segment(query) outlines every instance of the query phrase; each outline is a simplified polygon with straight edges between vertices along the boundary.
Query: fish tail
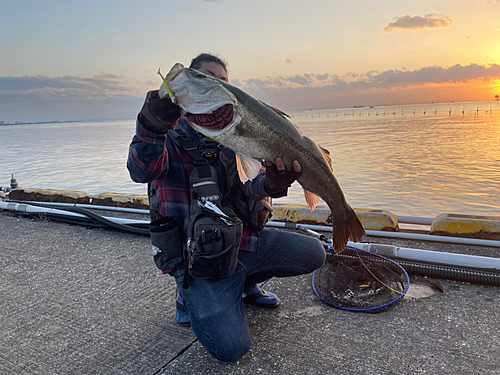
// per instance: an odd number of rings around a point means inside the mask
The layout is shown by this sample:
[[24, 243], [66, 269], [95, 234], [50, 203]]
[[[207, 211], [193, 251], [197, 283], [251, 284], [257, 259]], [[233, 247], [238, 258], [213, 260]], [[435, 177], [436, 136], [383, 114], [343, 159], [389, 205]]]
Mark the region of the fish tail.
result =
[[333, 224], [333, 244], [334, 250], [336, 254], [342, 253], [345, 249], [347, 242], [350, 240], [354, 242], [359, 242], [366, 234], [366, 233], [361, 223], [354, 210], [349, 206], [346, 215], [345, 220], [336, 220], [334, 217]]

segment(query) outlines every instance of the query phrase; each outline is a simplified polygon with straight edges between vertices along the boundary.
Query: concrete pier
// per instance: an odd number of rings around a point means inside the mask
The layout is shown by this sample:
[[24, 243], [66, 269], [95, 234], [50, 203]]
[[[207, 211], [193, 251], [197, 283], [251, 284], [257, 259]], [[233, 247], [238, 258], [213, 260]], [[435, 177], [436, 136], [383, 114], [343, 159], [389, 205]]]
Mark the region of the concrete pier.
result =
[[[0, 215], [0, 374], [330, 374], [500, 374], [500, 288], [453, 281], [412, 276], [410, 294], [387, 311], [377, 314], [348, 312], [325, 305], [313, 294], [310, 276], [269, 280], [264, 287], [278, 295], [284, 303], [275, 310], [247, 307], [253, 342], [251, 350], [237, 362], [228, 364], [213, 359], [197, 340], [190, 328], [175, 323], [175, 284], [172, 278], [161, 274], [154, 266], [149, 238], [113, 231], [52, 222], [45, 219], [26, 218], [4, 211]], [[388, 243], [396, 246], [494, 257], [500, 258], [499, 248], [420, 242], [383, 238], [365, 238], [366, 242]], [[431, 283], [440, 283], [443, 293], [432, 287]], [[132, 218], [146, 219], [140, 215], [128, 215]], [[105, 215], [119, 216], [114, 212]]]

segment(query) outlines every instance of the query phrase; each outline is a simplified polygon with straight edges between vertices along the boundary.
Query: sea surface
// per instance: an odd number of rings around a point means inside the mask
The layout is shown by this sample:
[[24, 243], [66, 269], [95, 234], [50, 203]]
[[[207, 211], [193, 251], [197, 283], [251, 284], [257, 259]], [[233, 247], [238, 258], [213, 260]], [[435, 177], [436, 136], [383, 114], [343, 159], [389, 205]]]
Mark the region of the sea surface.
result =
[[[500, 101], [410, 105], [337, 109], [312, 110], [289, 113], [291, 120], [306, 135], [331, 151], [334, 171], [349, 203], [356, 208], [385, 209], [397, 215], [434, 217], [442, 213], [500, 216]], [[146, 194], [146, 185], [131, 182], [126, 167], [128, 147], [135, 130], [135, 120], [123, 121], [66, 123], [0, 126], [0, 186], [9, 186], [12, 173], [21, 187], [50, 189], [83, 190], [91, 195], [108, 192], [132, 194]], [[305, 204], [301, 187], [296, 182], [291, 188], [287, 197], [275, 200], [275, 204]]]

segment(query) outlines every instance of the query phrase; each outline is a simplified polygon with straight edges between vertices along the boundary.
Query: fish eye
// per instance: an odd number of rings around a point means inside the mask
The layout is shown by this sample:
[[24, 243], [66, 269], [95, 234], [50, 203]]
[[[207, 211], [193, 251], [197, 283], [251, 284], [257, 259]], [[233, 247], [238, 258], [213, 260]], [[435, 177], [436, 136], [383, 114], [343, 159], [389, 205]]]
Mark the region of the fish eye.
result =
[[206, 75], [199, 73], [195, 75], [195, 78], [202, 78], [206, 77]]

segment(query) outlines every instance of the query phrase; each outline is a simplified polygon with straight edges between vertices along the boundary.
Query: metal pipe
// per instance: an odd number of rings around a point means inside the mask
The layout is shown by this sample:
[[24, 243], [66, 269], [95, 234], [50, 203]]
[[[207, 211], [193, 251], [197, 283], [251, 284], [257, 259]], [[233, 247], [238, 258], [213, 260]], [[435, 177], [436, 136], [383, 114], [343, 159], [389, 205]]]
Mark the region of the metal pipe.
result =
[[[454, 237], [397, 232], [381, 231], [376, 231], [366, 230], [367, 236], [405, 239], [417, 241], [429, 241], [436, 242], [453, 243], [478, 246], [500, 247], [500, 241]], [[308, 229], [325, 232], [331, 232], [331, 227], [327, 226], [300, 224], [285, 222], [278, 222], [270, 221], [265, 225], [269, 227], [275, 227], [289, 229], [299, 229], [301, 226]], [[71, 204], [55, 203], [51, 202], [49, 205], [73, 206], [85, 208], [107, 210], [108, 208], [116, 211], [145, 214], [149, 212], [147, 210], [131, 209], [127, 208], [100, 206], [77, 204]], [[122, 224], [143, 224], [150, 222], [144, 221], [128, 219], [124, 219], [109, 217], [104, 218]], [[7, 209], [6, 205], [15, 203], [0, 202], [0, 209]], [[67, 211], [57, 210], [57, 213], [67, 213]], [[81, 214], [70, 213], [73, 215], [79, 215]], [[32, 211], [35, 207], [30, 206]], [[32, 202], [39, 204], [41, 202]], [[42, 213], [44, 211], [35, 211]], [[46, 205], [45, 201], [43, 204]]]
[[[54, 208], [49, 208], [24, 204], [15, 203], [7, 202], [0, 202], [0, 209], [3, 209], [13, 211], [30, 213], [51, 214], [63, 215], [81, 218], [86, 218], [86, 216], [78, 213], [63, 210], [59, 210]], [[116, 223], [125, 225], [128, 224], [149, 224], [149, 221], [136, 220], [132, 219], [125, 219], [113, 217], [108, 217], [102, 216], [106, 219]]]
[[149, 214], [149, 210], [141, 209], [135, 209], [122, 207], [106, 206], [87, 204], [60, 203], [55, 202], [51, 202], [23, 201], [24, 203], [29, 204], [41, 204], [49, 206], [72, 207], [77, 207], [89, 209], [101, 210], [121, 212], [140, 214]]
[[435, 263], [449, 266], [478, 268], [480, 269], [500, 271], [500, 258], [495, 258], [452, 253], [423, 250], [408, 248], [403, 248], [389, 245], [366, 243], [360, 243], [348, 242], [348, 246], [354, 247], [362, 250], [381, 255], [388, 258]]
[[[487, 271], [500, 271], [500, 258], [496, 258], [449, 253], [398, 247], [389, 245], [385, 245], [366, 243], [361, 243], [347, 242], [349, 246], [381, 255], [389, 258], [420, 262], [427, 262], [456, 267], [468, 267], [480, 269]], [[20, 212], [63, 215], [69, 217], [86, 218], [86, 216], [78, 213], [55, 209], [35, 206], [25, 204], [0, 202], [0, 209]], [[269, 222], [267, 226], [294, 229], [299, 229], [306, 228], [311, 230], [330, 231], [330, 227], [278, 222]], [[119, 224], [148, 224], [149, 222], [145, 221], [107, 217], [103, 218]], [[500, 247], [500, 241], [486, 241], [489, 243], [494, 243], [494, 246]], [[395, 234], [394, 232], [382, 232], [384, 235], [388, 233]], [[457, 240], [465, 240], [458, 238], [450, 238]], [[373, 234], [368, 233], [374, 231], [367, 231], [369, 236]], [[439, 236], [425, 236], [428, 237], [441, 237]], [[486, 240], [482, 240], [482, 245]]]
[[[408, 233], [399, 232], [379, 231], [366, 230], [367, 236], [407, 239], [417, 241], [427, 241], [462, 244], [479, 246], [500, 247], [500, 241], [492, 240], [487, 240], [468, 238], [454, 237], [431, 235]], [[311, 225], [279, 222], [268, 222], [266, 226], [290, 229], [296, 229], [297, 224], [309, 229], [326, 232], [331, 232], [332, 228], [328, 226]]]
[[398, 221], [398, 223], [412, 224], [425, 225], [432, 225], [434, 218], [421, 217], [405, 216], [396, 216]]

